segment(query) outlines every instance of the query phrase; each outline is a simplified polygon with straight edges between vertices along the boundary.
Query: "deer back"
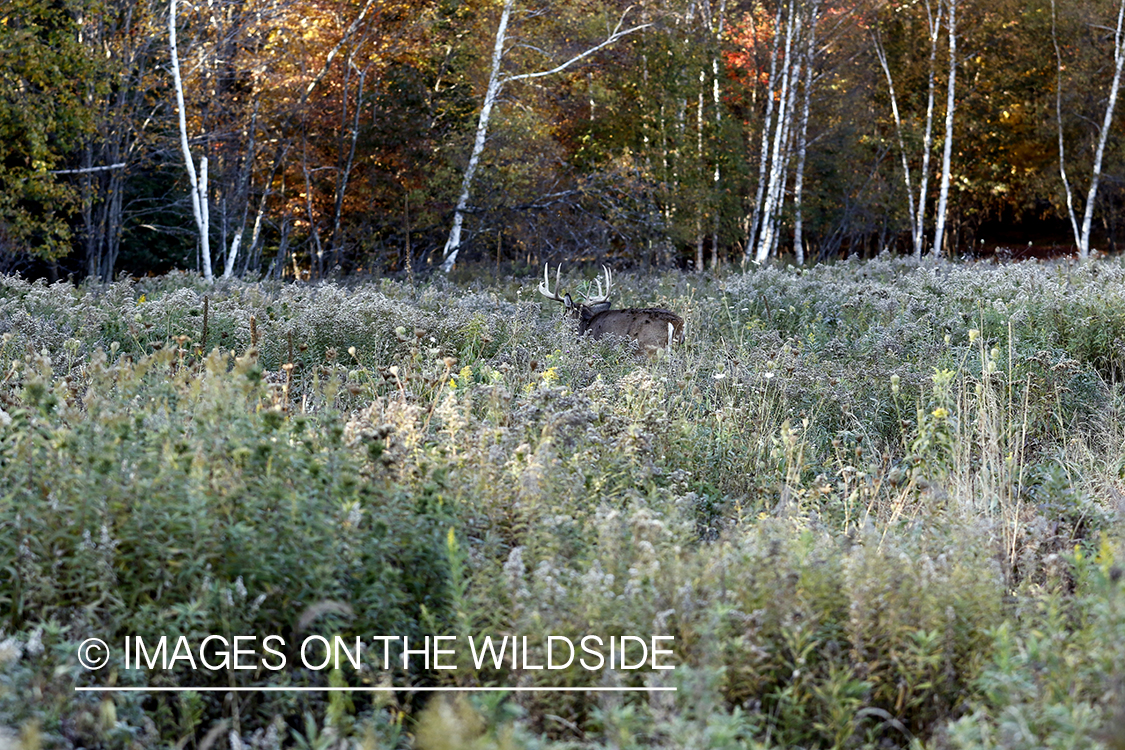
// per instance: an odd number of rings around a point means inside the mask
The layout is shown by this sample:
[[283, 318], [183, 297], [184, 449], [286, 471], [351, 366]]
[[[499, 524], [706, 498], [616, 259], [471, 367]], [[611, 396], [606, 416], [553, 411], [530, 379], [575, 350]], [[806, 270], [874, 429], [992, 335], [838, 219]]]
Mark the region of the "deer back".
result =
[[598, 340], [606, 335], [617, 335], [634, 339], [638, 341], [642, 349], [651, 350], [668, 347], [674, 343], [683, 343], [683, 320], [673, 312], [660, 308], [640, 309], [602, 310], [580, 320], [580, 334], [588, 333]]

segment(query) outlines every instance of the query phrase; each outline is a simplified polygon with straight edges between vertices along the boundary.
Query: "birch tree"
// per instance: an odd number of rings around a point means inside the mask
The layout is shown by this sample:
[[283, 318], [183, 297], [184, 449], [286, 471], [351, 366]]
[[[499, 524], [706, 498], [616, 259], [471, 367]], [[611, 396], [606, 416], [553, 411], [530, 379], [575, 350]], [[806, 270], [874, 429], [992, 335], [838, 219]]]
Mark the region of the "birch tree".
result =
[[927, 16], [928, 34], [930, 48], [927, 93], [927, 106], [923, 129], [923, 141], [919, 174], [919, 183], [916, 199], [913, 186], [909, 158], [894, 80], [880, 33], [876, 30], [873, 34], [873, 46], [887, 81], [907, 196], [913, 252], [915, 258], [920, 259], [924, 251], [924, 225], [933, 141], [933, 118], [935, 106], [936, 76], [936, 62], [943, 10], [940, 1], [935, 12], [928, 0], [924, 4]]
[[817, 38], [816, 33], [820, 15], [820, 0], [814, 0], [811, 7], [809, 29], [804, 61], [805, 77], [803, 84], [802, 109], [799, 122], [797, 140], [798, 160], [795, 177], [794, 190], [794, 252], [796, 265], [803, 265], [805, 261], [803, 229], [803, 188], [808, 142], [807, 138], [812, 92], [815, 79], [815, 64]]
[[201, 156], [198, 175], [195, 167], [188, 139], [183, 89], [176, 42], [176, 0], [170, 0], [169, 11], [169, 47], [178, 114], [180, 143], [188, 173], [193, 214], [200, 237], [201, 262], [204, 280], [213, 281], [209, 239], [209, 214], [207, 198], [207, 156]]
[[1083, 213], [1082, 224], [1078, 223], [1071, 184], [1066, 171], [1064, 135], [1062, 120], [1062, 82], [1063, 62], [1058, 38], [1055, 1], [1051, 1], [1052, 22], [1052, 36], [1056, 60], [1056, 116], [1060, 175], [1064, 188], [1069, 218], [1080, 258], [1084, 260], [1089, 257], [1093, 213], [1099, 187], [1106, 144], [1109, 137], [1123, 70], [1125, 66], [1125, 46], [1123, 38], [1123, 22], [1125, 18], [1125, 0], [1119, 4], [1114, 39], [1114, 73], [1095, 149], [1092, 173]]
[[[706, 73], [703, 69], [699, 71], [699, 79], [696, 125], [697, 135], [697, 158], [700, 170], [704, 168], [705, 163], [704, 144], [704, 110], [706, 79]], [[702, 273], [704, 269], [704, 231], [703, 220], [707, 201], [701, 196], [696, 205], [696, 248], [695, 269], [697, 273]]]
[[799, 7], [796, 0], [789, 0], [786, 19], [777, 100], [777, 116], [774, 122], [769, 149], [761, 155], [761, 159], [768, 159], [769, 167], [764, 186], [759, 185], [759, 195], [763, 195], [758, 221], [759, 232], [756, 243], [748, 243], [747, 250], [756, 247], [754, 261], [759, 264], [764, 262], [774, 253], [779, 242], [780, 228], [780, 217], [791, 154], [791, 140], [797, 88], [801, 74], [803, 56], [797, 51], [805, 33], [803, 13], [803, 7]]
[[[716, 137], [720, 136], [722, 129], [721, 77], [720, 50], [725, 28], [726, 0], [720, 0], [717, 23], [713, 25], [714, 45], [711, 61], [712, 85], [712, 101]], [[712, 270], [717, 270], [719, 265], [719, 229], [721, 209], [721, 185], [722, 175], [720, 163], [716, 158], [713, 180], [713, 209], [714, 213], [712, 225]]]
[[[794, 250], [798, 264], [804, 262], [804, 220], [803, 215], [804, 175], [808, 157], [809, 133], [813, 92], [817, 84], [817, 60], [823, 51], [819, 31], [822, 14], [822, 0], [789, 0], [778, 5], [774, 20], [764, 112], [761, 124], [761, 145], [758, 157], [758, 181], [748, 216], [745, 220], [746, 242], [743, 262], [761, 263], [777, 253], [781, 243], [786, 201], [792, 200]], [[846, 10], [837, 14], [838, 28], [851, 11]]]
[[942, 176], [935, 222], [936, 223], [932, 253], [935, 257], [941, 254], [947, 218], [948, 197], [951, 175], [951, 161], [955, 105], [957, 32], [956, 18], [957, 0], [948, 0], [948, 15], [947, 19], [949, 62], [949, 67], [942, 164]]
[[494, 42], [488, 83], [478, 120], [473, 146], [462, 180], [461, 189], [454, 213], [451, 229], [443, 251], [442, 272], [449, 273], [454, 268], [460, 248], [464, 216], [468, 209], [472, 186], [486, 142], [493, 109], [504, 87], [513, 82], [549, 76], [560, 72], [627, 36], [651, 25], [647, 23], [623, 28], [630, 9], [626, 9], [613, 28], [602, 42], [549, 69], [525, 73], [505, 75], [502, 70], [505, 55], [508, 51], [508, 29], [516, 0], [505, 0], [501, 13]]
[[758, 237], [765, 191], [769, 161], [770, 139], [775, 101], [772, 89], [776, 81], [778, 57], [781, 41], [779, 32], [783, 18], [783, 4], [779, 2], [774, 24], [773, 42], [771, 46], [768, 84], [769, 88], [766, 92], [766, 108], [762, 123], [760, 154], [757, 187], [748, 224], [744, 262], [750, 259]]

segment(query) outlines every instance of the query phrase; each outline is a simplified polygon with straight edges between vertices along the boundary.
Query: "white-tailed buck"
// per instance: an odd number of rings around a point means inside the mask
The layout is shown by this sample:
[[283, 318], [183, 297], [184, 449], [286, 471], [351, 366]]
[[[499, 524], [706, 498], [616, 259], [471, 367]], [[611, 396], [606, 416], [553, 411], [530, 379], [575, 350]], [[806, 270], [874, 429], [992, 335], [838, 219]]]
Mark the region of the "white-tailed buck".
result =
[[538, 287], [539, 292], [548, 299], [562, 303], [570, 316], [579, 322], [579, 335], [591, 334], [596, 340], [606, 335], [618, 335], [637, 341], [641, 349], [650, 354], [661, 348], [668, 348], [674, 343], [682, 343], [684, 338], [684, 320], [670, 310], [659, 308], [628, 309], [610, 310], [611, 275], [609, 270], [603, 266], [605, 277], [605, 289], [603, 293], [600, 276], [597, 282], [597, 295], [589, 296], [582, 292], [584, 303], [575, 304], [569, 293], [559, 297], [559, 280], [561, 272], [561, 264], [556, 270], [555, 292], [550, 291], [548, 267], [545, 263], [543, 282]]

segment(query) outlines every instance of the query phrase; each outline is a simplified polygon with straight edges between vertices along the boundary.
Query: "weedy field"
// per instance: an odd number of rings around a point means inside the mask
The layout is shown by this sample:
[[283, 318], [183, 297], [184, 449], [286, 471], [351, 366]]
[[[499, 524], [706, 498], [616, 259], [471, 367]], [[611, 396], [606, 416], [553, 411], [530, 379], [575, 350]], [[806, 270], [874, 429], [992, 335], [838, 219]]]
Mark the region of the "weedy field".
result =
[[[186, 274], [81, 287], [0, 278], [0, 713], [0, 746], [29, 748], [332, 748], [1125, 747], [1125, 595], [1121, 515], [1125, 509], [1125, 266], [1115, 261], [1079, 266], [976, 266], [880, 259], [799, 270], [770, 268], [716, 277], [617, 274], [617, 306], [667, 305], [686, 319], [685, 346], [653, 358], [634, 356], [617, 341], [575, 340], [571, 323], [534, 292], [538, 271], [502, 279], [303, 286], [223, 282], [209, 288]], [[458, 651], [454, 670], [307, 669], [291, 658], [284, 669], [127, 669], [119, 652], [97, 673], [78, 665], [78, 645], [92, 635], [106, 640], [278, 634], [290, 645], [308, 632], [329, 636], [518, 634], [539, 645], [549, 636], [673, 635], [674, 671], [478, 669]], [[374, 686], [677, 687], [677, 692], [362, 693], [358, 692], [75, 692], [84, 684], [143, 687]]]

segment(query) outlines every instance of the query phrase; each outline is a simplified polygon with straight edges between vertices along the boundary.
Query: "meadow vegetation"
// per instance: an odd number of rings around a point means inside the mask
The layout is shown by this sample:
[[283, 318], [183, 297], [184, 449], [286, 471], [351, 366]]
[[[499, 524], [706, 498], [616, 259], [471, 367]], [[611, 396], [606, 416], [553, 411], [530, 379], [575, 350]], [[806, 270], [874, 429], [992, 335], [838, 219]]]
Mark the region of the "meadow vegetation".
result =
[[[309, 285], [202, 281], [185, 274], [78, 286], [0, 279], [0, 740], [29, 748], [347, 748], [1124, 747], [1125, 743], [1125, 597], [1121, 516], [1125, 508], [1125, 264], [968, 266], [885, 258], [798, 269], [771, 267], [713, 277], [617, 274], [617, 305], [666, 305], [686, 318], [687, 344], [651, 359], [634, 355], [618, 340], [576, 340], [571, 324], [535, 293], [536, 268], [513, 276]], [[90, 634], [118, 644], [126, 635], [303, 634], [510, 634], [540, 642], [548, 635], [673, 634], [676, 670], [659, 673], [476, 670], [466, 661], [453, 671], [137, 671], [113, 661], [97, 683], [142, 686], [505, 685], [675, 686], [676, 693], [516, 693], [437, 698], [405, 693], [75, 693], [94, 679], [75, 661], [78, 644]]]

